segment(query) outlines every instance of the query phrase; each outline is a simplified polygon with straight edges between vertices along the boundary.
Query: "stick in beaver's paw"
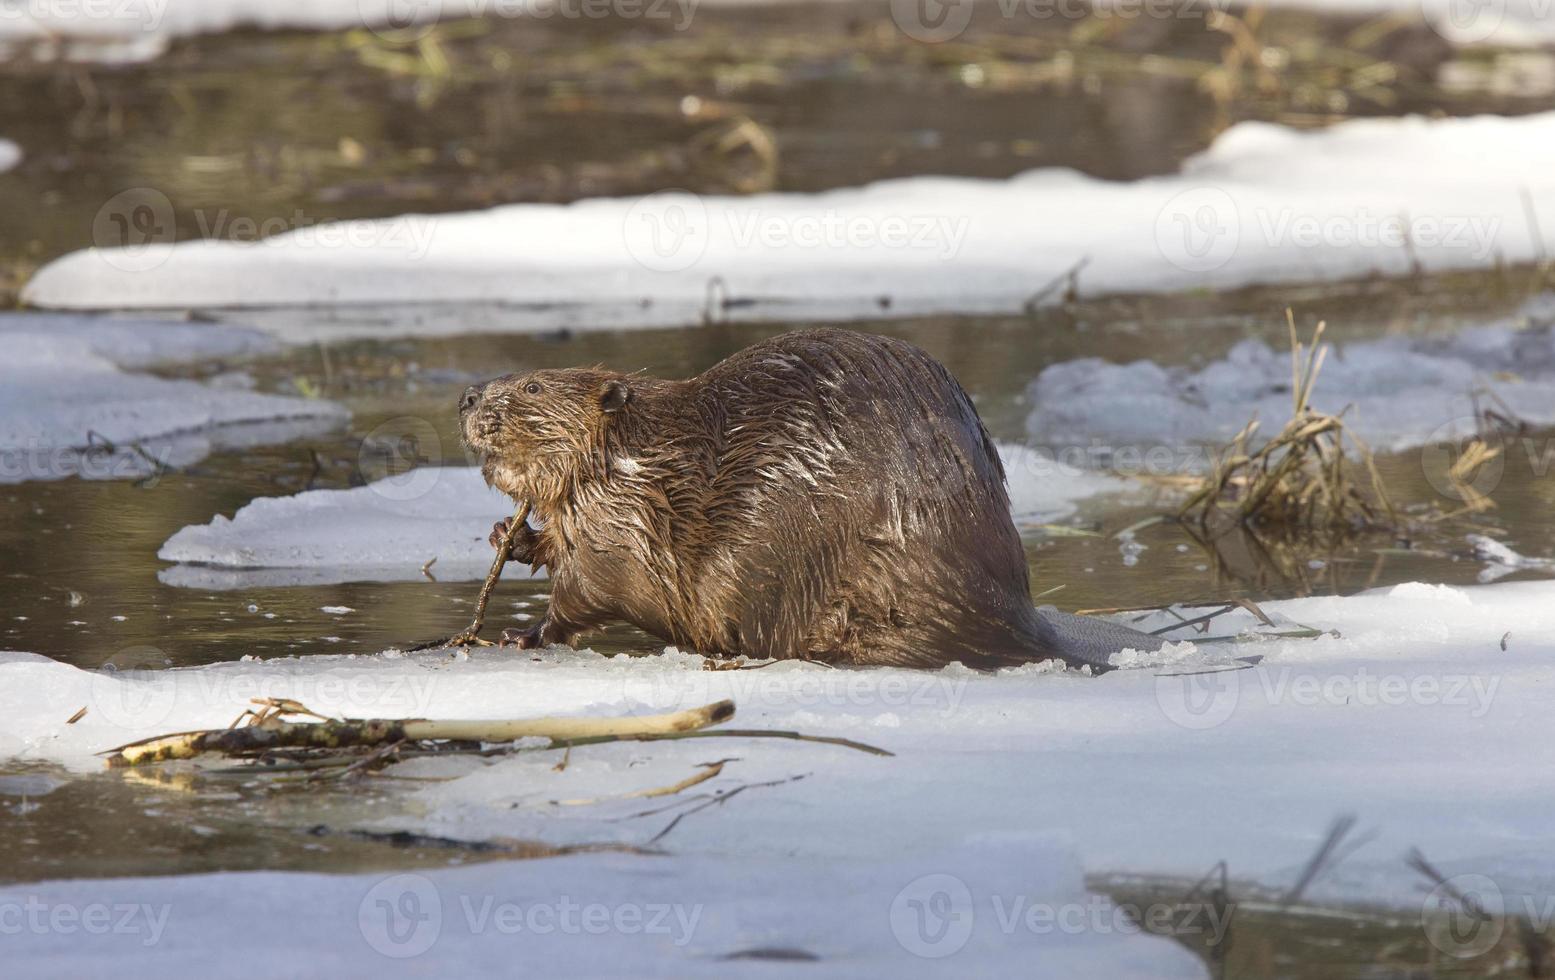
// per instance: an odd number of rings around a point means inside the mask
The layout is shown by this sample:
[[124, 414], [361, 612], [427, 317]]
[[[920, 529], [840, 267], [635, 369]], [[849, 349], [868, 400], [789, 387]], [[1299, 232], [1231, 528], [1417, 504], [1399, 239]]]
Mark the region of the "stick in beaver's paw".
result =
[[567, 642], [611, 621], [625, 621], [667, 641], [711, 657], [798, 658], [845, 664], [939, 667], [954, 661], [982, 669], [1053, 659], [1103, 671], [1112, 643], [1152, 650], [1162, 641], [1121, 627], [1091, 634], [1055, 627], [1033, 607], [1025, 551], [1010, 515], [1001, 460], [968, 395], [942, 365], [906, 342], [852, 331], [814, 330], [783, 334], [744, 350], [689, 381], [669, 381], [596, 369], [546, 370], [500, 378], [468, 389], [459, 405], [463, 438], [480, 456], [487, 483], [532, 504], [540, 526], [518, 536], [510, 558], [549, 568], [552, 600], [540, 626], [503, 636], [521, 648]]

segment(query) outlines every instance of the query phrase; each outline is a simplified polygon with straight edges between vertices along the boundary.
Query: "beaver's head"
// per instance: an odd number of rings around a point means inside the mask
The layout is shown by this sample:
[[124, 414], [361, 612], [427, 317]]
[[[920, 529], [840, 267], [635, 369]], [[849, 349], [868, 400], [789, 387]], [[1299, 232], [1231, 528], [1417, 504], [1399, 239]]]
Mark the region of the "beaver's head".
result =
[[606, 437], [616, 417], [630, 402], [633, 391], [626, 375], [595, 369], [565, 369], [508, 375], [466, 389], [460, 401], [461, 431], [466, 444], [481, 455], [483, 472], [490, 485], [543, 510], [571, 492], [574, 483], [602, 460]]

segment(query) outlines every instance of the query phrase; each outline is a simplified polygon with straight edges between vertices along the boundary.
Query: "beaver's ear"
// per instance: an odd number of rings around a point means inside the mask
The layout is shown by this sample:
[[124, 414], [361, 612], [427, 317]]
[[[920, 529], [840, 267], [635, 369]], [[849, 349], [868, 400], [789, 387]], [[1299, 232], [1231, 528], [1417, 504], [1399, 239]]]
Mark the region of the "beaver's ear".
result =
[[599, 403], [602, 411], [608, 414], [616, 412], [623, 408], [631, 398], [631, 390], [627, 384], [619, 380], [612, 380], [604, 383], [599, 390]]

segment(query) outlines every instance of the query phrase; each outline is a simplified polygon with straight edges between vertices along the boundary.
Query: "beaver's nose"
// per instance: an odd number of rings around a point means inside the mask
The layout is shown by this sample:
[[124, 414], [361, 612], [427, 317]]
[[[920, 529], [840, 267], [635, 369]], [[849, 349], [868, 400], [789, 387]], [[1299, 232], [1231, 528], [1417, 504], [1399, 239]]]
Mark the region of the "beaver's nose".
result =
[[485, 386], [481, 385], [472, 385], [466, 388], [460, 400], [459, 409], [461, 415], [465, 414], [474, 409], [480, 400]]

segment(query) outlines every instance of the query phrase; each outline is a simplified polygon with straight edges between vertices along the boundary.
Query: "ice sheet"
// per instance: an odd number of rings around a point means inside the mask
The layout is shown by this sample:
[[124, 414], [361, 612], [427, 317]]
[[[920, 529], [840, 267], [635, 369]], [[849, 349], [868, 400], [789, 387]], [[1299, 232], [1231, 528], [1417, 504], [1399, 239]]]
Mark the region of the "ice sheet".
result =
[[224, 326], [72, 315], [0, 313], [0, 342], [6, 353], [0, 361], [0, 483], [55, 479], [76, 475], [89, 479], [143, 478], [163, 466], [187, 465], [222, 447], [238, 448], [320, 434], [342, 426], [349, 413], [331, 402], [278, 396], [184, 380], [173, 380], [127, 370], [155, 364], [249, 356], [273, 350], [276, 343], [261, 333]]
[[[1121, 365], [1090, 357], [1046, 367], [1027, 391], [1032, 409], [1026, 425], [1033, 441], [1057, 461], [1080, 465], [1107, 461], [1128, 450], [1122, 469], [1176, 471], [1201, 468], [1207, 457], [1195, 447], [1224, 445], [1256, 414], [1264, 437], [1275, 435], [1292, 414], [1291, 354], [1248, 339], [1221, 358], [1199, 368], [1168, 368], [1146, 359]], [[1322, 412], [1343, 413], [1346, 424], [1375, 450], [1394, 451], [1463, 439], [1479, 430], [1476, 409], [1492, 409], [1537, 426], [1555, 424], [1555, 332], [1546, 302], [1531, 305], [1519, 324], [1503, 323], [1469, 329], [1448, 338], [1413, 339], [1402, 337], [1332, 345], [1313, 391], [1312, 406]]]

